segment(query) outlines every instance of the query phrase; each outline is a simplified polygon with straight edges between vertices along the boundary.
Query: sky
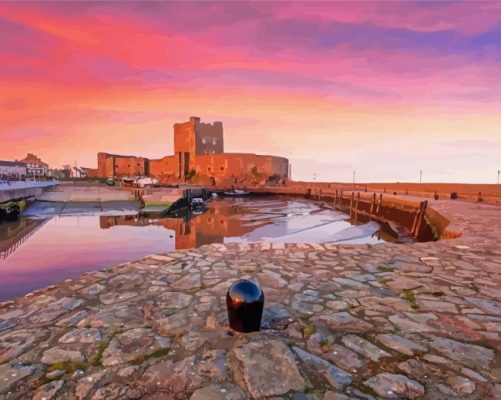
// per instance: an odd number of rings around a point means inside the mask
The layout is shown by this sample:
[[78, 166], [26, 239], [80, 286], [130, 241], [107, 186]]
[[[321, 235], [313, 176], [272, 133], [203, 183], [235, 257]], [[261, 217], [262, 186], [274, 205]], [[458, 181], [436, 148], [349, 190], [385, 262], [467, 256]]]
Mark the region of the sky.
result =
[[73, 2], [0, 2], [0, 160], [20, 159], [31, 151], [55, 168], [67, 164], [96, 168], [98, 151], [160, 158], [173, 152], [173, 124], [197, 115], [205, 122], [224, 121], [225, 151], [281, 155], [291, 159], [293, 179], [335, 181], [351, 181], [356, 170], [356, 181], [418, 181], [422, 169], [423, 181], [495, 183], [501, 164], [501, 2], [466, 1], [376, 2]]

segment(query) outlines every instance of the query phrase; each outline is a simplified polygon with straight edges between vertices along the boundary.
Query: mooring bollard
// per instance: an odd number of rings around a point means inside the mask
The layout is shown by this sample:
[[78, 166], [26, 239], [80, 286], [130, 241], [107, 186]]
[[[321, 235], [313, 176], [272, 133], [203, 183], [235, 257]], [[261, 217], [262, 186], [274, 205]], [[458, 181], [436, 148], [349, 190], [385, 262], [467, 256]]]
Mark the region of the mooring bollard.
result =
[[262, 316], [264, 305], [264, 293], [258, 284], [249, 280], [239, 280], [230, 286], [227, 293], [226, 300], [230, 327], [237, 331], [246, 333], [260, 330]]

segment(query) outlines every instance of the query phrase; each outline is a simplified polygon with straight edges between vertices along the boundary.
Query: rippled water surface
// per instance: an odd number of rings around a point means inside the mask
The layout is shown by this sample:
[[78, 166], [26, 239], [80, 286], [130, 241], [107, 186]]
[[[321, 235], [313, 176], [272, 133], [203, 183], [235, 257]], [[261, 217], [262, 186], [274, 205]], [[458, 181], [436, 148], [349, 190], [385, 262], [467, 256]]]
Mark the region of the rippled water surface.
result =
[[109, 209], [104, 213], [85, 207], [60, 209], [51, 204], [36, 203], [29, 211], [30, 217], [22, 217], [17, 223], [0, 222], [0, 300], [9, 299], [64, 280], [78, 276], [82, 272], [95, 270], [144, 257], [151, 254], [196, 247], [212, 243], [247, 242], [306, 242], [379, 243], [376, 233], [377, 227], [373, 225], [353, 226], [346, 220], [346, 215], [323, 207], [320, 203], [283, 197], [273, 198], [218, 199], [209, 201], [205, 212], [200, 215], [185, 215], [178, 218], [151, 219], [142, 217], [123, 208]]

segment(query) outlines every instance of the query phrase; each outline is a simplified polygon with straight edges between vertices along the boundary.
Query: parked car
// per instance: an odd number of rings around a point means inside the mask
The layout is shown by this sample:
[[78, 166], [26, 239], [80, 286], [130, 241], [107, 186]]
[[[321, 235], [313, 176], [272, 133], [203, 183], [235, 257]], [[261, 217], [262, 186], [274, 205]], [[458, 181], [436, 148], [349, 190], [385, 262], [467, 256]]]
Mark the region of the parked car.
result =
[[152, 186], [160, 184], [158, 183], [160, 182], [156, 179], [148, 177], [140, 177], [135, 179], [134, 184], [135, 187], [143, 188], [147, 186]]
[[5, 180], [1, 180], [0, 178], [0, 185], [9, 185], [9, 182]]
[[135, 181], [135, 178], [127, 177], [123, 177], [121, 180], [122, 187], [123, 186], [133, 186]]
[[115, 182], [114, 179], [110, 178], [106, 179], [105, 183], [109, 186], [115, 186]]

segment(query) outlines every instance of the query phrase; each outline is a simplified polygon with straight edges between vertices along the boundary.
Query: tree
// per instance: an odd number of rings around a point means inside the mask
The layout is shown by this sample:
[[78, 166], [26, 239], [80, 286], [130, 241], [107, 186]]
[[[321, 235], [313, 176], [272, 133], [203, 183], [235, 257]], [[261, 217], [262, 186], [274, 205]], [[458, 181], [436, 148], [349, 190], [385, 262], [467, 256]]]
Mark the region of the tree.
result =
[[63, 165], [62, 170], [62, 171], [64, 178], [70, 178], [71, 176], [71, 166], [69, 165]]

